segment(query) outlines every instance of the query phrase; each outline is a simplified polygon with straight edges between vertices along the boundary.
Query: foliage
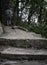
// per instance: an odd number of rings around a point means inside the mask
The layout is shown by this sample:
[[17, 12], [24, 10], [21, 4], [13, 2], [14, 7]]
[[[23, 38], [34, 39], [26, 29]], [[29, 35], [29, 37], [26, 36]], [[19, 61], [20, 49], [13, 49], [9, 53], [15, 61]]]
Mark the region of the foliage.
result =
[[47, 37], [47, 26], [45, 22], [44, 21], [41, 25], [39, 22], [38, 26], [36, 23], [31, 23], [33, 24], [29, 25], [29, 30], [34, 32], [38, 34], [40, 34], [45, 37]]
[[[5, 10], [7, 7], [10, 7], [13, 10], [13, 21], [15, 19], [14, 24], [16, 22], [18, 24], [20, 19], [22, 21], [23, 10], [26, 9], [26, 11], [24, 12], [26, 14], [28, 10], [28, 24], [30, 24], [31, 18], [33, 14], [36, 12], [38, 14], [40, 15], [38, 16], [38, 22], [41, 22], [42, 21], [42, 16], [44, 11], [44, 0], [40, 0], [38, 1], [38, 0], [2, 0], [0, 1], [2, 4], [1, 5], [3, 10]], [[19, 3], [21, 3], [21, 5], [19, 9]], [[19, 17], [19, 12], [21, 12]], [[4, 3], [4, 6], [3, 6]], [[18, 22], [18, 23], [17, 22]]]
[[28, 31], [32, 32], [30, 31], [37, 33], [37, 34], [41, 34], [43, 37], [47, 37], [47, 27], [46, 22], [39, 23], [35, 23], [33, 22], [30, 24], [27, 23], [29, 22], [22, 22], [19, 26], [23, 27], [27, 29], [28, 29]]
[[45, 37], [47, 37], [47, 26], [44, 22], [44, 24], [42, 24], [38, 27], [41, 27], [41, 35]]
[[[2, 8], [2, 12], [6, 11], [4, 10], [7, 9], [9, 6], [13, 11], [12, 23], [13, 21], [15, 25], [16, 24], [26, 28], [30, 31], [33, 31], [42, 35], [46, 37], [47, 37], [47, 10], [45, 8], [44, 4], [44, 0], [38, 0], [40, 1], [36, 0], [0, 0], [0, 11]], [[39, 13], [38, 19], [39, 25], [38, 23], [36, 24], [37, 23], [32, 23], [31, 20], [32, 15], [36, 12], [38, 15]], [[24, 21], [26, 22], [22, 22], [22, 16], [24, 8], [25, 9], [27, 10], [23, 13], [27, 14], [26, 13], [28, 10], [28, 22]], [[3, 18], [2, 16], [1, 20], [2, 18], [4, 22], [4, 17], [3, 19], [4, 16], [3, 17], [4, 14], [3, 12], [2, 14]], [[19, 3], [21, 3], [21, 8], [19, 10]], [[20, 16], [19, 17], [19, 12], [21, 12]], [[41, 20], [45, 19], [44, 20], [44, 21]]]

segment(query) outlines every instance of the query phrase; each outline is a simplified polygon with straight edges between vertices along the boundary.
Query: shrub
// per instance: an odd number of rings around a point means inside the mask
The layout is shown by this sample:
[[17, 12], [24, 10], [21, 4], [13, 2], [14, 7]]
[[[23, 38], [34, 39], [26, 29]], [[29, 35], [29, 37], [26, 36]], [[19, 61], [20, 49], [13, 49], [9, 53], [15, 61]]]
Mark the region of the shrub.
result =
[[41, 23], [35, 23], [33, 22], [29, 24], [27, 22], [23, 22], [19, 25], [27, 29], [29, 30], [27, 31], [31, 31], [34, 32], [38, 34], [40, 34], [45, 37], [47, 37], [47, 24], [45, 22]]

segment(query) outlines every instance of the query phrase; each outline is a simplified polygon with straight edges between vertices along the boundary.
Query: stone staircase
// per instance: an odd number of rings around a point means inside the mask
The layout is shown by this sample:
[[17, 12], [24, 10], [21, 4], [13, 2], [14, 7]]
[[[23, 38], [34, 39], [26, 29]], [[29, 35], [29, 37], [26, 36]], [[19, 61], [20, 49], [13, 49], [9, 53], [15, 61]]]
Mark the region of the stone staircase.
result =
[[12, 27], [5, 27], [6, 33], [1, 35], [0, 38], [0, 46], [2, 46], [2, 50], [0, 50], [0, 57], [5, 58], [3, 59], [16, 60], [43, 60], [47, 59], [47, 39], [46, 38], [42, 38], [41, 35], [31, 32], [24, 31], [20, 29], [17, 28], [13, 30], [13, 29], [10, 28]]
[[5, 59], [6, 58], [9, 60], [43, 60], [47, 59], [47, 50], [40, 50], [42, 49], [38, 50], [34, 49], [28, 49], [30, 48], [27, 49], [23, 48], [25, 49], [21, 48], [11, 47], [9, 47], [0, 52], [0, 56]]

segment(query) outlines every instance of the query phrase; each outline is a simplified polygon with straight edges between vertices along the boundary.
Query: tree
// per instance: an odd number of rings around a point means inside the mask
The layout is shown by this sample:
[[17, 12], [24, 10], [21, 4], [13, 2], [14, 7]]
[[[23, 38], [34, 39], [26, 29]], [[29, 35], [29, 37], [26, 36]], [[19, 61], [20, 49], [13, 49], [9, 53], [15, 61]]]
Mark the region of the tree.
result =
[[5, 15], [4, 17], [5, 13], [5, 10], [7, 7], [9, 3], [9, 0], [0, 0], [0, 20], [2, 25], [3, 33], [5, 32], [4, 26], [5, 20]]
[[[21, 21], [22, 21], [23, 10], [26, 9], [25, 13], [27, 13], [28, 10], [28, 24], [30, 24], [32, 15], [36, 12], [39, 16], [38, 17], [38, 22], [41, 22], [43, 17], [42, 17], [44, 10], [43, 12], [44, 6], [44, 0], [38, 0], [40, 1], [36, 0], [1, 0], [1, 2], [5, 5], [3, 6], [2, 4], [2, 9], [4, 10], [8, 7], [10, 7], [13, 11], [13, 15], [12, 19], [13, 21], [12, 22], [19, 24], [20, 22]], [[21, 3], [20, 10], [19, 7], [19, 3]], [[19, 17], [19, 12], [21, 12], [20, 15]]]

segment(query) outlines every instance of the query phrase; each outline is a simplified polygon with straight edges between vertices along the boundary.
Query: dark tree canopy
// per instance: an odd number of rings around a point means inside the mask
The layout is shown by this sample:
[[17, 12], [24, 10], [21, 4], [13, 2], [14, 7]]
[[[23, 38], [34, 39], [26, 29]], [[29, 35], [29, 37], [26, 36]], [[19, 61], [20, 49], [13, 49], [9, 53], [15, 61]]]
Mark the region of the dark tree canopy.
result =
[[[36, 12], [36, 14], [40, 15], [38, 17], [38, 22], [41, 22], [43, 18], [42, 15], [43, 17], [44, 11], [44, 0], [38, 0], [40, 1], [36, 0], [0, 0], [0, 10], [1, 8], [4, 12], [5, 8], [6, 10], [8, 6], [9, 7], [13, 10], [13, 20], [17, 20], [15, 21], [19, 23], [19, 20], [22, 20], [23, 11], [25, 8], [25, 12], [24, 13], [26, 14], [28, 10], [28, 23], [30, 24], [31, 19], [32, 15]], [[20, 15], [19, 17], [19, 13], [20, 11]], [[18, 4], [21, 3], [21, 5]], [[19, 7], [20, 5], [20, 9]]]

